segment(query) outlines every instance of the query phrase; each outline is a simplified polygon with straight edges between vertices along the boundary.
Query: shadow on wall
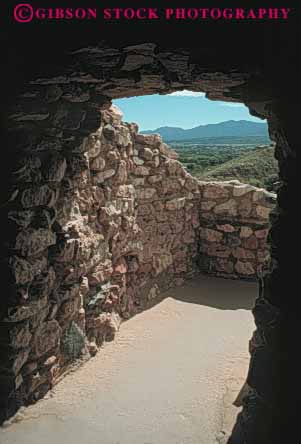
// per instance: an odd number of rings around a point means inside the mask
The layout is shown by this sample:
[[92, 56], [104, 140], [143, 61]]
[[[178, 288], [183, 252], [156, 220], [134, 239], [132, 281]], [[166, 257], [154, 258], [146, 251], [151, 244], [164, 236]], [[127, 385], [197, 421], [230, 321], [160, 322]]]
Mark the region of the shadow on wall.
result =
[[[187, 303], [190, 303], [202, 305], [222, 310], [236, 310], [241, 309], [246, 310], [250, 310], [254, 307], [255, 300], [258, 294], [258, 282], [248, 282], [211, 277], [204, 275], [196, 280], [186, 281], [185, 288], [179, 287], [168, 292], [174, 299]], [[202, 280], [202, 286], [198, 285]]]

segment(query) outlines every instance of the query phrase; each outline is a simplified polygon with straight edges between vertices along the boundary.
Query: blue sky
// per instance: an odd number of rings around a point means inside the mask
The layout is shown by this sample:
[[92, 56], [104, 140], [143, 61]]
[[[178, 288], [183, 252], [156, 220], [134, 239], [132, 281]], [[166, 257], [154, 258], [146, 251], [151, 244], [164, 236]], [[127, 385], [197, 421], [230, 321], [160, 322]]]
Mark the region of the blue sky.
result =
[[161, 95], [142, 96], [115, 100], [114, 102], [123, 112], [125, 121], [138, 123], [140, 130], [152, 130], [162, 126], [167, 126], [180, 127], [186, 129], [209, 123], [217, 123], [228, 120], [248, 120], [258, 122], [263, 121], [250, 115], [247, 107], [241, 104], [236, 103], [222, 102], [209, 100], [205, 98], [203, 93], [197, 93], [185, 90], [168, 95]]

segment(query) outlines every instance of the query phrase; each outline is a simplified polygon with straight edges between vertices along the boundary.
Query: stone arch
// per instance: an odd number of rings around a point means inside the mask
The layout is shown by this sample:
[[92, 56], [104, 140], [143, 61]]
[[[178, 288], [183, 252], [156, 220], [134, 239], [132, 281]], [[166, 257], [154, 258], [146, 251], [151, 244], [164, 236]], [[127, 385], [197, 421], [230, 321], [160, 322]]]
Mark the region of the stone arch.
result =
[[[174, 49], [173, 45], [162, 47], [156, 42], [142, 43], [133, 40], [132, 44], [122, 47], [106, 43], [79, 47], [65, 53], [65, 58], [56, 65], [51, 65], [51, 75], [44, 65], [21, 83], [16, 97], [8, 102], [5, 140], [10, 149], [4, 168], [9, 178], [1, 211], [6, 224], [4, 235], [5, 259], [2, 264], [7, 270], [9, 292], [1, 303], [1, 346], [4, 356], [0, 377], [4, 395], [1, 399], [3, 419], [12, 414], [23, 402], [32, 402], [48, 390], [61, 362], [51, 361], [53, 352], [61, 341], [72, 356], [78, 352], [68, 346], [68, 337], [75, 338], [80, 347], [84, 345], [79, 329], [86, 320], [81, 309], [81, 299], [87, 292], [89, 283], [82, 273], [80, 281], [70, 260], [76, 253], [87, 262], [81, 236], [70, 222], [70, 233], [62, 230], [62, 225], [76, 219], [78, 208], [67, 208], [77, 194], [87, 218], [89, 213], [84, 208], [91, 196], [85, 195], [84, 184], [88, 161], [85, 154], [90, 143], [97, 150], [95, 138], [101, 123], [105, 123], [108, 143], [112, 134], [112, 122], [117, 117], [107, 112], [111, 99], [137, 95], [158, 93], [163, 94], [183, 89], [206, 92], [208, 98], [244, 102], [254, 114], [268, 119], [271, 137], [276, 143], [276, 156], [279, 161], [281, 185], [279, 189], [277, 206], [271, 216], [272, 227], [269, 236], [271, 244], [272, 268], [262, 281], [263, 291], [254, 308], [257, 329], [251, 341], [252, 356], [248, 380], [252, 389], [236, 427], [243, 433], [242, 443], [276, 442], [282, 432], [287, 432], [288, 417], [282, 410], [294, 415], [294, 407], [284, 393], [281, 379], [287, 370], [292, 351], [288, 345], [289, 338], [293, 337], [296, 313], [282, 297], [288, 282], [295, 282], [297, 271], [290, 258], [296, 230], [297, 168], [295, 160], [299, 133], [289, 116], [298, 109], [291, 94], [285, 95], [282, 90], [275, 93], [274, 88], [279, 79], [276, 75], [269, 86], [271, 74], [252, 60], [248, 67], [240, 60], [224, 67], [217, 61], [198, 57], [198, 50], [191, 46]], [[119, 271], [129, 266], [129, 257], [137, 257], [139, 253], [134, 246], [121, 254], [118, 262]], [[96, 321], [110, 334], [115, 331], [118, 320], [100, 315]], [[86, 248], [104, 252], [107, 247], [102, 235], [96, 241], [94, 232], [94, 242]], [[96, 285], [90, 301], [97, 304], [107, 289], [97, 290], [99, 276], [94, 276]], [[109, 200], [108, 192], [99, 187], [96, 202]], [[102, 222], [110, 225], [110, 212], [107, 208], [101, 214]], [[59, 276], [61, 266], [56, 269], [54, 258], [67, 266], [62, 268], [66, 275]], [[31, 375], [41, 368], [38, 388]], [[119, 161], [120, 185], [124, 183], [124, 169]], [[147, 288], [148, 294], [156, 296], [157, 289], [154, 285]], [[158, 143], [158, 148], [165, 157], [173, 157]], [[128, 127], [128, 132], [120, 137], [136, 133], [137, 127]], [[98, 180], [102, 183], [111, 176], [104, 177], [100, 169]], [[112, 272], [104, 267], [98, 273]], [[292, 302], [298, 306], [295, 296], [291, 295]], [[130, 142], [121, 149], [130, 149]], [[62, 341], [62, 331], [68, 332]], [[290, 389], [290, 382], [286, 382], [285, 388]], [[49, 299], [49, 292], [57, 298]]]

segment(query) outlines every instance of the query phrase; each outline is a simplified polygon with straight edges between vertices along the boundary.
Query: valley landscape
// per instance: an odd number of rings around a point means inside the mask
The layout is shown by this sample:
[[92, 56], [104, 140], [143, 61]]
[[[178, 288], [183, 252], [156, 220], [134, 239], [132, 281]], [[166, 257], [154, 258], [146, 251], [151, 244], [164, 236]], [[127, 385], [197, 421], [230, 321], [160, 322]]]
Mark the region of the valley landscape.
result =
[[219, 181], [236, 180], [272, 191], [274, 192], [278, 176], [278, 169], [277, 162], [274, 156], [274, 147], [269, 138], [267, 124], [242, 120], [240, 121], [229, 121], [216, 124], [204, 125], [186, 130], [180, 128], [164, 127], [151, 131], [145, 131], [144, 134], [160, 134], [165, 142], [169, 144], [179, 155], [179, 160], [191, 174], [202, 180], [215, 180]]

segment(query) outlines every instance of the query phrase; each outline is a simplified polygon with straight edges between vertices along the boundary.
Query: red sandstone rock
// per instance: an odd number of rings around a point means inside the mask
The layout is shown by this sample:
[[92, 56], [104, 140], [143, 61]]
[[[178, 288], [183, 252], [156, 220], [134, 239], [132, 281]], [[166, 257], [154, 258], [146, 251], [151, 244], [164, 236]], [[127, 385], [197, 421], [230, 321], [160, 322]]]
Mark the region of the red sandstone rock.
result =
[[218, 231], [212, 229], [204, 228], [200, 228], [200, 237], [210, 242], [221, 242], [223, 238], [223, 234]]
[[259, 239], [266, 239], [268, 234], [269, 229], [261, 229], [263, 230], [259, 230], [255, 231], [255, 236]]
[[253, 235], [248, 238], [243, 240], [242, 243], [243, 247], [247, 249], [256, 250], [258, 247], [258, 241], [256, 237], [256, 236]]
[[208, 184], [203, 190], [203, 197], [207, 199], [215, 200], [224, 199], [229, 197], [229, 193], [222, 185], [212, 184]]
[[124, 258], [121, 258], [117, 260], [114, 265], [114, 274], [125, 274], [127, 271], [127, 264]]
[[221, 225], [217, 225], [217, 229], [226, 233], [231, 233], [236, 231], [236, 228], [229, 224], [225, 224]]
[[143, 263], [140, 265], [139, 272], [142, 273], [150, 273], [153, 267], [151, 263]]
[[244, 248], [238, 247], [233, 250], [233, 256], [238, 259], [255, 259], [255, 253], [251, 251]]

